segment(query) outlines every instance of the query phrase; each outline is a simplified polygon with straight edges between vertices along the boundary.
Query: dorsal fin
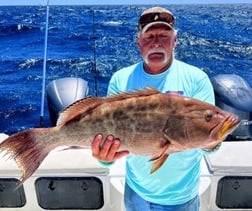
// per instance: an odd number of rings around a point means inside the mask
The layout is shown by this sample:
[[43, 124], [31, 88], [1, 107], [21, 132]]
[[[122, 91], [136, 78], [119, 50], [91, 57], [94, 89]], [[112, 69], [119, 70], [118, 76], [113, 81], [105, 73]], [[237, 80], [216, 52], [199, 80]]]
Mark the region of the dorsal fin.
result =
[[64, 124], [75, 117], [84, 113], [90, 109], [91, 109], [97, 106], [102, 102], [102, 98], [94, 97], [86, 97], [88, 98], [84, 98], [77, 101], [67, 107], [59, 113], [59, 117], [57, 121], [57, 125], [61, 125]]
[[145, 96], [148, 96], [160, 93], [158, 90], [151, 88], [145, 88], [143, 89], [130, 92], [122, 92], [118, 94], [113, 95], [106, 97], [106, 101], [109, 102], [115, 101], [118, 100], [123, 100], [129, 98]]
[[130, 98], [138, 97], [143, 96], [149, 96], [151, 95], [160, 93], [160, 92], [152, 88], [144, 88], [144, 89], [132, 92], [122, 92], [119, 94], [117, 94], [102, 98], [96, 97], [90, 97], [79, 100], [75, 102], [60, 112], [60, 113], [59, 117], [57, 121], [57, 125], [61, 125], [64, 124], [70, 120], [80, 115], [83, 115], [84, 113], [93, 109], [105, 102], [111, 102], [115, 101], [124, 100]]

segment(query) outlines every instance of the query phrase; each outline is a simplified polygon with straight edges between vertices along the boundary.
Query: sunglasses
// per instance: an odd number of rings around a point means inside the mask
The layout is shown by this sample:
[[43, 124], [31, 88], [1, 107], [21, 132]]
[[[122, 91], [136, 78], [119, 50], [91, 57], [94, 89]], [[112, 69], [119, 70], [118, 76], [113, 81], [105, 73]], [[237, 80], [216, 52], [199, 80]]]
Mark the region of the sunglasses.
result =
[[173, 15], [168, 13], [147, 13], [149, 14], [142, 15], [139, 20], [138, 23], [138, 28], [140, 32], [146, 25], [150, 23], [159, 21], [168, 23], [170, 25], [173, 27], [175, 22], [175, 19]]

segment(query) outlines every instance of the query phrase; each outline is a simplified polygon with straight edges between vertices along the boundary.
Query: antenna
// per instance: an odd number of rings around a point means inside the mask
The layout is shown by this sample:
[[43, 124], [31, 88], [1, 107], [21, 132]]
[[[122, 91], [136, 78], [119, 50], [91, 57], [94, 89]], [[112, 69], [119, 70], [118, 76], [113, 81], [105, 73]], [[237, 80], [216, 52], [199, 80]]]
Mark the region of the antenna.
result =
[[94, 75], [95, 91], [95, 96], [98, 96], [98, 91], [97, 76], [98, 72], [97, 74], [96, 58], [96, 36], [95, 21], [95, 12], [96, 11], [92, 10], [93, 23], [92, 26], [93, 24], [92, 30], [93, 28], [93, 58], [94, 62], [93, 63]]
[[40, 123], [40, 126], [43, 126], [44, 122], [44, 113], [45, 95], [45, 88], [46, 72], [47, 54], [47, 48], [48, 32], [48, 28], [49, 10], [49, 0], [47, 0], [46, 11], [46, 21], [45, 32], [44, 49], [43, 67], [42, 85], [41, 103]]

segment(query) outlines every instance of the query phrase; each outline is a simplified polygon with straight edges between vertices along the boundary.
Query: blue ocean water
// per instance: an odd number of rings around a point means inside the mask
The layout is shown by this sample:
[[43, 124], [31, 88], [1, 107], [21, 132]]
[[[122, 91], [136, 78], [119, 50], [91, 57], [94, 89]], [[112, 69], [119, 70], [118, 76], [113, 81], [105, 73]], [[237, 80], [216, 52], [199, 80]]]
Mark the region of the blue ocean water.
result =
[[[139, 52], [135, 43], [137, 20], [143, 9], [150, 7], [145, 5], [107, 6], [50, 6], [49, 24], [46, 84], [55, 79], [66, 77], [80, 77], [88, 81], [91, 95], [105, 96], [108, 82], [111, 76], [116, 70], [134, 63], [141, 59]], [[0, 100], [0, 132], [11, 134], [27, 128], [40, 126], [40, 117], [42, 80], [46, 13], [46, 6], [1, 6], [0, 11]], [[212, 4], [210, 5], [167, 5], [174, 13], [176, 17], [176, 27], [178, 31], [178, 43], [176, 51], [176, 57], [184, 61], [202, 68], [211, 77], [221, 73], [234, 73], [243, 77], [252, 87], [252, 4]], [[47, 109], [47, 103], [45, 103], [44, 126], [50, 126], [49, 115]]]

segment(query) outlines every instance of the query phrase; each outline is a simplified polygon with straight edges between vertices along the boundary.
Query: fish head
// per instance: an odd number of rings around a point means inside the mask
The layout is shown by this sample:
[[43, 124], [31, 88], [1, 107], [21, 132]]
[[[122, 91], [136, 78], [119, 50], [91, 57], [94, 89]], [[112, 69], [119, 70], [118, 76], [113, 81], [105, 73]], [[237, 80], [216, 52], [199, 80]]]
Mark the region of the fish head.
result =
[[173, 96], [171, 101], [173, 106], [173, 111], [168, 115], [166, 125], [163, 131], [164, 135], [171, 145], [175, 146], [175, 147], [178, 152], [180, 148], [186, 149], [191, 148], [203, 148], [213, 144], [214, 143], [218, 143], [224, 140], [240, 123], [240, 119], [235, 115], [223, 110], [218, 107], [211, 104], [194, 99], [185, 97], [177, 96]]

